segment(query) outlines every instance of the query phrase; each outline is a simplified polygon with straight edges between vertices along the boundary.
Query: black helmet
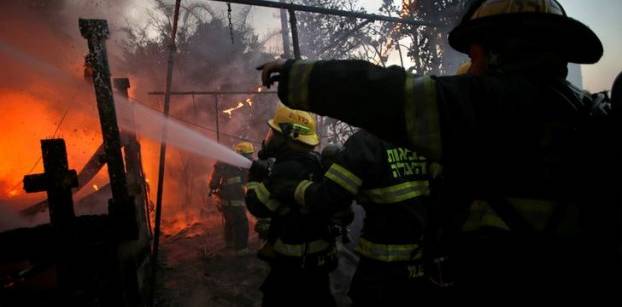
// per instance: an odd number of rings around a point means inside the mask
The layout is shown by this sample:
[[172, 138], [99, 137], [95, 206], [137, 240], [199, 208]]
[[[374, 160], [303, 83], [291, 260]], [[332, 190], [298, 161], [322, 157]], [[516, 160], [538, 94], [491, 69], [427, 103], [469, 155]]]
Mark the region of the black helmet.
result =
[[478, 42], [483, 43], [501, 41], [508, 37], [517, 36], [531, 39], [540, 44], [546, 44], [552, 48], [568, 62], [588, 64], [595, 63], [602, 57], [603, 47], [600, 40], [592, 30], [582, 23], [567, 16], [562, 6], [555, 0], [475, 0], [458, 26], [452, 30], [449, 36], [449, 42], [452, 47], [466, 54], [471, 43]]

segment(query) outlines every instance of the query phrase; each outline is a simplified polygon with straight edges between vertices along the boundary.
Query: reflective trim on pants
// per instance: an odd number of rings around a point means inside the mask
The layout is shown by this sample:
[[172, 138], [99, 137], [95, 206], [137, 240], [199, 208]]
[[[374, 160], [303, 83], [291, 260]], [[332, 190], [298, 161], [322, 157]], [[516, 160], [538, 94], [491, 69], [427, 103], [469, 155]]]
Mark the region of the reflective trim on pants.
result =
[[297, 257], [301, 257], [306, 254], [313, 254], [325, 251], [332, 247], [331, 243], [327, 241], [323, 240], [317, 240], [305, 243], [297, 244], [288, 244], [284, 243], [281, 239], [277, 239], [274, 245], [274, 250], [278, 253], [286, 256]]
[[355, 250], [362, 256], [377, 260], [386, 262], [403, 261], [411, 261], [420, 259], [422, 256], [422, 252], [421, 247], [417, 244], [381, 244], [372, 242], [364, 238], [360, 238], [357, 246]]

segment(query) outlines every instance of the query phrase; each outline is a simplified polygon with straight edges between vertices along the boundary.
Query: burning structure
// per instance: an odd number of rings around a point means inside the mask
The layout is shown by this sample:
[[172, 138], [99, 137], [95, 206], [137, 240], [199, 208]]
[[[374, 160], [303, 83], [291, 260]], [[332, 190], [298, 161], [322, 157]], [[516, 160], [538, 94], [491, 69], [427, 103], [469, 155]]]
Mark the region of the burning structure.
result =
[[[3, 289], [5, 300], [11, 303], [38, 305], [46, 303], [62, 304], [68, 302], [80, 305], [140, 305], [147, 301], [151, 235], [148, 216], [146, 188], [140, 158], [140, 148], [134, 134], [126, 131], [121, 138], [117, 122], [105, 42], [108, 37], [108, 26], [104, 20], [80, 20], [81, 35], [87, 39], [90, 53], [85, 57], [92, 71], [103, 138], [103, 143], [80, 175], [69, 169], [65, 142], [61, 139], [48, 139], [41, 142], [44, 173], [24, 176], [24, 189], [29, 193], [46, 191], [50, 223], [32, 228], [17, 229], [0, 234], [0, 245], [6, 248], [1, 260], [11, 269], [3, 273]], [[106, 162], [112, 197], [108, 202], [108, 215], [75, 216], [71, 189], [79, 186], [79, 177], [84, 185]], [[129, 84], [128, 79], [115, 79], [115, 87], [126, 97]]]
[[[82, 32], [92, 50], [85, 63], [77, 43], [82, 38], [52, 25], [60, 21], [56, 14], [68, 16], [73, 30], [81, 7], [71, 7], [64, 2], [30, 0], [26, 12], [9, 4], [2, 18], [9, 25], [1, 29], [0, 51], [10, 59], [5, 63], [6, 71], [15, 72], [2, 78], [7, 86], [0, 89], [0, 98], [8, 115], [2, 123], [0, 182], [0, 232], [0, 246], [8, 251], [0, 256], [3, 300], [30, 298], [32, 302], [71, 301], [79, 304], [138, 305], [145, 303], [149, 292], [151, 226], [157, 174], [158, 150], [164, 118], [146, 89], [163, 88], [161, 65], [165, 60], [171, 27], [169, 22], [155, 23], [159, 39], [145, 39], [150, 33], [114, 26], [110, 29], [126, 33], [133, 43], [123, 48], [109, 48], [107, 57], [102, 54], [106, 32], [101, 22], [83, 22]], [[162, 232], [172, 237], [191, 236], [219, 226], [212, 199], [207, 198], [207, 184], [215, 157], [234, 164], [244, 162], [231, 157], [224, 148], [205, 141], [205, 134], [225, 145], [245, 140], [257, 144], [266, 131], [265, 120], [274, 108], [274, 93], [264, 93], [256, 84], [253, 65], [276, 55], [264, 51], [263, 44], [276, 34], [260, 40], [246, 24], [229, 26], [207, 5], [195, 3], [184, 8], [176, 56], [178, 83], [191, 88], [215, 89], [206, 95], [196, 91], [176, 96], [171, 108], [167, 142], [177, 148], [170, 152], [167, 164]], [[361, 50], [361, 44], [345, 40], [374, 23], [368, 20], [351, 27], [342, 25], [321, 48], [332, 55], [336, 49]], [[313, 20], [308, 12], [298, 12], [303, 49], [299, 48], [296, 36], [291, 43], [296, 55], [311, 54], [311, 37], [326, 36], [306, 31], [324, 19]], [[329, 119], [323, 119], [323, 141], [338, 141], [353, 130]], [[390, 49], [389, 42], [375, 41], [368, 45], [381, 45], [378, 62], [384, 65]], [[107, 61], [132, 79], [110, 79]], [[24, 181], [29, 191], [48, 191], [48, 199], [43, 200], [43, 193], [24, 193], [20, 187], [23, 175], [34, 174]], [[30, 32], [45, 33], [38, 42], [19, 40]], [[295, 10], [289, 10], [291, 34], [297, 33]], [[21, 16], [31, 16], [33, 11], [38, 12], [31, 20], [46, 20], [50, 22], [28, 24]], [[113, 15], [124, 8], [124, 1], [118, 0], [111, 4]], [[162, 12], [168, 14], [171, 6], [163, 1], [155, 1]], [[288, 37], [282, 51], [284, 56], [292, 56]], [[48, 136], [42, 143], [43, 156], [39, 155], [37, 136]], [[60, 184], [49, 184], [47, 177], [58, 176]], [[239, 18], [245, 20], [249, 10], [243, 9]], [[343, 52], [335, 57], [353, 56], [352, 52]], [[115, 89], [115, 105], [110, 90]], [[337, 16], [345, 20], [357, 18]], [[85, 76], [91, 83], [82, 82]]]

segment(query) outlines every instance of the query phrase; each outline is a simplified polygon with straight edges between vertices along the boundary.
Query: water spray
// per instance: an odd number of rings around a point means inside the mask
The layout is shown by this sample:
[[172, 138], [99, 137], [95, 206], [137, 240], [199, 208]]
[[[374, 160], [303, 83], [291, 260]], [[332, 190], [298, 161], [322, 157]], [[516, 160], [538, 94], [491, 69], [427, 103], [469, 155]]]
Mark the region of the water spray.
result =
[[[163, 141], [161, 136], [162, 128], [167, 125], [168, 132], [167, 143], [175, 147], [198, 155], [203, 157], [210, 158], [243, 168], [250, 168], [251, 161], [227, 147], [220, 144], [179, 121], [172, 118], [167, 118], [161, 113], [135, 103], [133, 103], [122, 97], [117, 95], [115, 100], [118, 122], [122, 128], [128, 130], [132, 129], [130, 116], [133, 107], [135, 114], [135, 127], [133, 132], [141, 136], [157, 142]], [[60, 83], [64, 86], [70, 85], [74, 88], [84, 87], [84, 81], [74, 77], [69, 73], [59, 68], [45, 62], [4, 42], [0, 42], [0, 52], [12, 58], [39, 73], [41, 77], [49, 81]]]

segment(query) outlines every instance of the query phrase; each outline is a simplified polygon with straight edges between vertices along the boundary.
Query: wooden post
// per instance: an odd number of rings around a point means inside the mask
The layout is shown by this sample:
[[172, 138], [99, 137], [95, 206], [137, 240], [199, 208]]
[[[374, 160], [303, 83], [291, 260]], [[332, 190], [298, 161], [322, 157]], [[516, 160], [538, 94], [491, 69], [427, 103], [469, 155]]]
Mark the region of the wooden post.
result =
[[113, 197], [109, 204], [109, 214], [115, 226], [115, 230], [120, 239], [137, 239], [137, 229], [134, 206], [128, 192], [123, 157], [121, 151], [121, 143], [119, 130], [117, 122], [105, 42], [109, 35], [109, 31], [106, 20], [88, 19], [80, 19], [79, 23], [81, 35], [88, 40], [89, 53], [86, 58], [88, 63], [93, 70], [93, 79], [104, 144], [104, 149]]
[[41, 140], [42, 158], [44, 166], [44, 173], [25, 176], [23, 180], [24, 186], [24, 190], [29, 193], [46, 191], [48, 196], [49, 211], [50, 219], [52, 226], [58, 229], [66, 229], [75, 218], [73, 207], [72, 193], [71, 189], [78, 186], [78, 178], [75, 170], [69, 170], [65, 143], [63, 139]]

